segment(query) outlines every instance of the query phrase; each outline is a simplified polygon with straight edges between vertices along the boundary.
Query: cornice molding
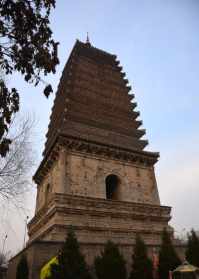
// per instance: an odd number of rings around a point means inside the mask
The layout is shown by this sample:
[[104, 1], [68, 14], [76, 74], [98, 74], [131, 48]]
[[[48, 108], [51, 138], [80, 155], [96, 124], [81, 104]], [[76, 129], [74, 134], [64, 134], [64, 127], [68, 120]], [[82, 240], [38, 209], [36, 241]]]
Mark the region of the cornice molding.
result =
[[63, 148], [73, 152], [77, 152], [85, 154], [91, 154], [95, 156], [102, 157], [106, 159], [111, 159], [123, 161], [141, 166], [148, 167], [152, 167], [157, 161], [160, 153], [156, 153], [144, 151], [140, 151], [121, 148], [111, 145], [105, 145], [94, 142], [88, 141], [84, 139], [60, 135], [47, 155], [45, 156], [33, 178], [36, 183], [40, 184], [46, 175], [53, 164], [58, 158], [60, 149]]

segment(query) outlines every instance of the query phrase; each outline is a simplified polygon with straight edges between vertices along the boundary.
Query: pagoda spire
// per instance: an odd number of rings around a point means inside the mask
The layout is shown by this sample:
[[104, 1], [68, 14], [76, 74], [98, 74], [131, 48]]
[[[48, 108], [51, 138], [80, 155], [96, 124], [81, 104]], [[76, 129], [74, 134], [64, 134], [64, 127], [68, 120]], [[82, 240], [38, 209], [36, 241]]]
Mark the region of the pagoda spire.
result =
[[91, 46], [90, 40], [89, 37], [89, 33], [87, 31], [86, 41], [86, 45]]

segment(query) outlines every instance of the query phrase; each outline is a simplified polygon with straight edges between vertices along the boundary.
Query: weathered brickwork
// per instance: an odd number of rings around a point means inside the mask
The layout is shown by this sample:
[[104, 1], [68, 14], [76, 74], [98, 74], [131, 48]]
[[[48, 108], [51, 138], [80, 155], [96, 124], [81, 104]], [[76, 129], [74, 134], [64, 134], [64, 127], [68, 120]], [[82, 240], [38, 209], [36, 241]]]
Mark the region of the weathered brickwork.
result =
[[[112, 201], [104, 199], [93, 198], [64, 194], [52, 194], [48, 204], [33, 218], [29, 225], [30, 242], [37, 239], [50, 240], [63, 240], [68, 226], [73, 225], [76, 229], [81, 241], [86, 242], [91, 241], [104, 242], [111, 236], [111, 238], [117, 238], [121, 240], [121, 242], [132, 244], [136, 232], [142, 233], [147, 242], [151, 244], [153, 242], [157, 244], [160, 240], [159, 235], [170, 219], [170, 207], [163, 207], [147, 204], [136, 203], [120, 201]], [[84, 241], [81, 236], [82, 232], [85, 237]], [[131, 234], [131, 240], [129, 240], [129, 234]], [[91, 234], [93, 234], [93, 238], [90, 238]], [[102, 238], [102, 231], [104, 236]]]
[[51, 193], [63, 193], [105, 199], [106, 197], [106, 177], [111, 174], [113, 174], [117, 176], [119, 180], [117, 200], [123, 201], [147, 203], [158, 205], [160, 204], [156, 182], [153, 167], [140, 166], [131, 163], [91, 156], [84, 154], [70, 153], [62, 150], [58, 160], [53, 166], [49, 173], [38, 187], [37, 209], [39, 210], [44, 205]]
[[[99, 198], [106, 198], [106, 194], [105, 181], [107, 176], [111, 174], [116, 175], [119, 179], [118, 191], [118, 195], [117, 199], [121, 201], [142, 202], [142, 203], [159, 204], [159, 200], [157, 191], [157, 187], [155, 182], [152, 168], [146, 167], [135, 166], [131, 164], [114, 160], [107, 160], [99, 158], [94, 158], [84, 155], [74, 154], [70, 154], [67, 156], [66, 177], [70, 177], [69, 181], [69, 185], [65, 185], [70, 189], [68, 193], [85, 196]], [[67, 188], [66, 191], [67, 194]]]

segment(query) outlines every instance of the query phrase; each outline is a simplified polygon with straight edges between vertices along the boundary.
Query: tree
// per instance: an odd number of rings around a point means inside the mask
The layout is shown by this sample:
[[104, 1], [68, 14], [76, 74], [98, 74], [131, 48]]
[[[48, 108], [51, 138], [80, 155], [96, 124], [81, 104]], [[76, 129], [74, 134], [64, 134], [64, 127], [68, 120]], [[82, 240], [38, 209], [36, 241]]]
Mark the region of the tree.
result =
[[177, 266], [181, 264], [180, 260], [174, 248], [169, 234], [165, 228], [162, 233], [162, 241], [159, 253], [159, 264], [158, 268], [159, 274], [159, 278], [164, 279], [168, 279], [169, 273], [169, 271], [173, 271]]
[[58, 264], [52, 264], [51, 267], [51, 274], [49, 278], [50, 279], [66, 279], [64, 278], [71, 279], [91, 279], [91, 276], [86, 263], [83, 255], [81, 254], [79, 245], [76, 237], [72, 228], [70, 228], [68, 232], [66, 240], [58, 256]]
[[188, 233], [188, 239], [186, 253], [186, 258], [188, 261], [190, 263], [198, 267], [199, 267], [199, 239], [194, 230], [192, 229], [190, 233], [189, 235]]
[[26, 255], [22, 255], [22, 256], [17, 266], [16, 277], [16, 279], [28, 279], [29, 275], [29, 271], [28, 264], [27, 260]]
[[7, 258], [5, 254], [1, 252], [0, 255], [0, 267], [7, 263]]
[[[42, 76], [51, 73], [55, 73], [56, 66], [59, 62], [57, 55], [57, 49], [58, 43], [52, 39], [52, 32], [49, 25], [49, 18], [51, 10], [55, 7], [55, 0], [1, 0], [0, 5], [0, 71], [7, 75], [11, 75], [15, 72], [21, 73], [27, 83], [33, 83], [36, 87], [40, 82], [44, 82]], [[0, 84], [0, 156], [5, 157], [10, 148], [11, 140], [7, 135], [13, 116], [19, 109], [19, 93], [16, 88], [8, 88], [3, 79], [1, 79]], [[52, 88], [49, 84], [44, 88], [44, 93], [46, 97], [52, 92]]]
[[101, 256], [97, 256], [94, 263], [96, 275], [98, 279], [108, 279], [112, 278], [117, 279], [125, 279], [127, 278], [127, 274], [126, 270], [125, 261], [122, 255], [119, 250], [117, 245], [110, 241], [108, 241], [105, 246], [104, 250], [101, 254]]
[[21, 117], [17, 117], [12, 121], [12, 125], [10, 130], [9, 137], [12, 138], [12, 143], [10, 147], [10, 152], [8, 152], [6, 156], [0, 160], [0, 200], [12, 201], [13, 202], [18, 201], [22, 196], [30, 187], [30, 171], [34, 163], [35, 158], [34, 157], [32, 138], [32, 134], [34, 126], [34, 119], [29, 116], [25, 116]]
[[136, 238], [135, 246], [134, 251], [132, 258], [132, 270], [130, 274], [130, 279], [141, 279], [139, 278], [146, 279], [153, 279], [153, 267], [151, 259], [148, 257], [147, 252], [147, 248], [143, 240], [137, 235]]

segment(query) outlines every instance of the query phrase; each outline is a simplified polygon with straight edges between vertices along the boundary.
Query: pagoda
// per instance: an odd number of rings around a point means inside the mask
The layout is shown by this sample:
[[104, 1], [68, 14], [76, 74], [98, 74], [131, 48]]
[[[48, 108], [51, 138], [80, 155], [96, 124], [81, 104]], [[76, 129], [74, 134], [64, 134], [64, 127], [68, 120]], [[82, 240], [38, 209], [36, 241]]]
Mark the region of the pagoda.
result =
[[[160, 246], [161, 233], [164, 227], [169, 229], [168, 222], [170, 218], [170, 207], [161, 206], [154, 171], [154, 166], [160, 154], [144, 150], [148, 142], [144, 140], [145, 130], [140, 128], [143, 122], [137, 119], [140, 114], [136, 110], [137, 105], [131, 92], [131, 88], [117, 56], [93, 47], [88, 40], [85, 44], [77, 40], [62, 73], [51, 114], [42, 161], [33, 178], [37, 186], [37, 195], [35, 215], [28, 225], [29, 240], [26, 249], [20, 253], [27, 253], [28, 260], [31, 267], [30, 279], [37, 278], [40, 270], [44, 263], [57, 254], [60, 246], [66, 237], [67, 227], [73, 226], [83, 252], [89, 265], [93, 264], [94, 257], [99, 254], [107, 240], [111, 240], [118, 244], [129, 266], [131, 260], [136, 233], [140, 234], [150, 249]], [[19, 255], [12, 259], [10, 264], [14, 271]]]

